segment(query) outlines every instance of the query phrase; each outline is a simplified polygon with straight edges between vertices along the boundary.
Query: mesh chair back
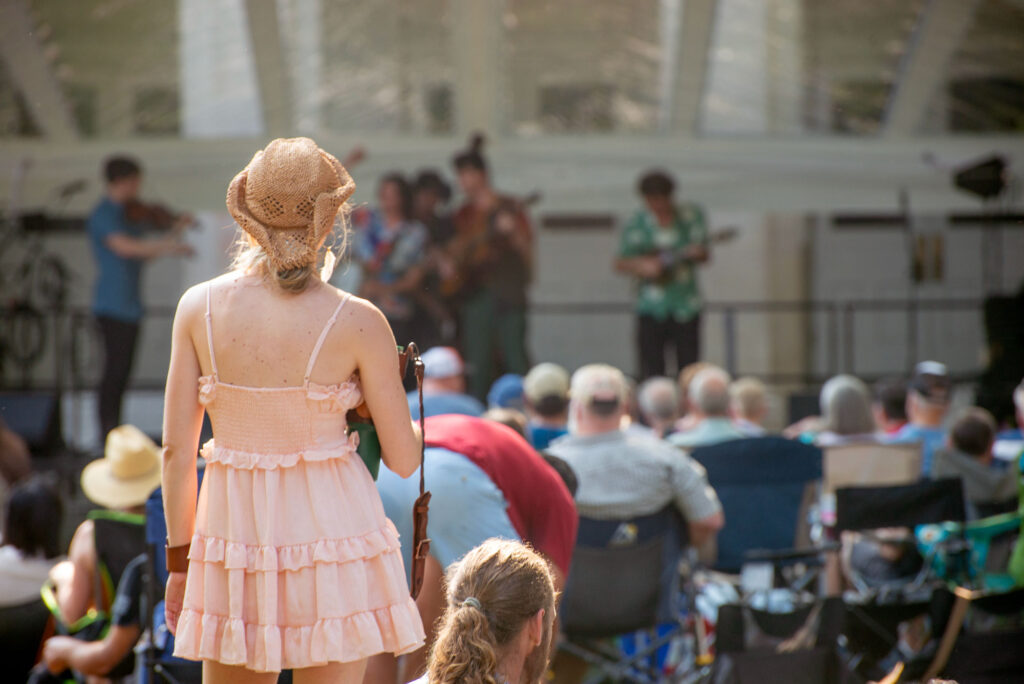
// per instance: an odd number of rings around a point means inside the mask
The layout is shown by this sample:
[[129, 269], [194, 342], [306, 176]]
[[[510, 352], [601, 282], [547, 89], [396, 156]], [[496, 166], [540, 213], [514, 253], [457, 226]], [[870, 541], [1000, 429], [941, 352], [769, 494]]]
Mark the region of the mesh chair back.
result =
[[41, 598], [27, 603], [0, 608], [0, 660], [3, 664], [3, 677], [5, 681], [18, 682], [26, 681], [38, 653], [50, 613]]
[[836, 489], [836, 530], [841, 531], [871, 530], [888, 527], [914, 527], [918, 525], [948, 521], [965, 521], [965, 507], [962, 483], [958, 477], [938, 480], [923, 481], [908, 485], [877, 487], [852, 487]]
[[822, 480], [822, 452], [818, 447], [779, 437], [772, 436], [729, 441], [695, 449], [691, 455], [705, 467], [710, 482], [722, 503], [727, 524], [719, 533], [717, 539], [718, 556], [715, 569], [732, 573], [740, 572], [745, 552], [755, 549], [779, 550], [792, 548], [796, 543], [796, 535], [807, 485]]
[[87, 515], [94, 523], [94, 536], [99, 568], [99, 579], [102, 585], [103, 605], [99, 606], [104, 612], [108, 612], [117, 586], [124, 570], [133, 559], [145, 551], [145, 516], [106, 510], [94, 510]]
[[922, 452], [920, 443], [892, 444], [865, 442], [825, 447], [824, 452], [824, 490], [829, 493], [843, 487], [876, 486], [909, 484], [921, 478]]
[[664, 618], [676, 588], [678, 559], [685, 542], [684, 528], [680, 515], [672, 508], [667, 508], [657, 513], [627, 520], [598, 520], [581, 517], [573, 561], [559, 610], [563, 629], [567, 634], [585, 637], [613, 636], [654, 626]]

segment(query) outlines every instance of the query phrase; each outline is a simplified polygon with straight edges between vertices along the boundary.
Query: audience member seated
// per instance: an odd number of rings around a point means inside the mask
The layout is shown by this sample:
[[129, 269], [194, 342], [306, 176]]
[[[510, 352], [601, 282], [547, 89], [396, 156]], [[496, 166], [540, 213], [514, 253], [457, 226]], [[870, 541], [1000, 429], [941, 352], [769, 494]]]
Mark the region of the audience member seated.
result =
[[688, 397], [691, 414], [695, 423], [690, 429], [670, 435], [668, 440], [672, 445], [686, 449], [691, 449], [740, 438], [745, 435], [733, 424], [729, 414], [730, 408], [729, 388], [731, 380], [727, 372], [717, 367], [711, 366], [697, 372], [689, 386]]
[[764, 382], [752, 377], [745, 377], [736, 380], [730, 386], [731, 410], [735, 426], [747, 437], [753, 437], [764, 436], [767, 432], [763, 425], [768, 413], [767, 392]]
[[553, 363], [541, 363], [530, 370], [524, 380], [524, 389], [525, 409], [528, 420], [527, 427], [527, 438], [537, 451], [546, 449], [550, 443], [568, 433], [568, 409], [569, 375], [563, 367]]
[[[428, 529], [431, 545], [422, 592], [417, 601], [427, 636], [427, 648], [405, 657], [403, 682], [420, 676], [426, 653], [432, 641], [437, 621], [444, 608], [443, 569], [489, 538], [498, 537], [526, 542], [551, 562], [557, 589], [562, 589], [575, 543], [578, 520], [571, 494], [561, 476], [519, 435], [503, 425], [473, 417], [452, 415], [429, 418], [426, 423], [425, 481], [432, 494]], [[412, 505], [418, 494], [418, 476], [402, 479], [382, 466], [377, 485], [387, 514], [399, 531], [407, 571], [411, 563]], [[367, 681], [394, 681], [395, 658], [381, 655], [371, 662]]]
[[524, 376], [512, 373], [507, 373], [497, 378], [489, 389], [487, 397], [487, 408], [512, 409], [518, 411], [524, 411]]
[[10, 489], [18, 482], [29, 475], [32, 469], [30, 452], [26, 443], [21, 437], [8, 427], [2, 418], [0, 418], [0, 526], [4, 520], [2, 512]]
[[652, 432], [657, 438], [663, 438], [675, 431], [675, 423], [679, 417], [679, 401], [676, 383], [666, 377], [657, 376], [648, 379], [641, 384], [637, 393], [637, 401], [641, 420]]
[[480, 417], [486, 420], [498, 423], [510, 428], [525, 439], [528, 439], [527, 430], [527, 421], [526, 417], [522, 412], [509, 408], [490, 408]]
[[513, 541], [491, 539], [472, 550], [448, 569], [444, 600], [445, 608], [436, 643], [427, 666], [427, 673], [413, 684], [452, 684], [498, 682], [535, 684], [544, 680], [553, 640], [555, 609], [555, 589], [548, 567], [543, 559], [527, 547]]
[[[466, 393], [465, 367], [462, 359], [457, 351], [450, 347], [435, 347], [423, 353], [424, 373], [423, 388], [425, 417], [450, 414], [481, 416], [486, 409], [480, 401]], [[411, 416], [415, 419], [419, 419], [419, 397], [417, 391], [412, 391], [407, 395]]]
[[928, 475], [931, 471], [934, 452], [945, 444], [946, 434], [942, 426], [948, 410], [951, 397], [951, 385], [946, 368], [943, 364], [932, 361], [924, 361], [916, 367], [914, 376], [909, 386], [906, 408], [908, 423], [897, 432], [890, 437], [891, 441], [900, 443], [915, 442], [922, 442], [922, 470], [924, 475]]
[[696, 425], [698, 419], [693, 413], [693, 409], [689, 400], [689, 388], [694, 378], [700, 371], [714, 366], [707, 362], [700, 361], [686, 365], [680, 372], [678, 378], [678, 384], [680, 403], [680, 417], [676, 424], [676, 431], [687, 431]]
[[878, 381], [874, 386], [874, 400], [872, 406], [875, 422], [880, 432], [885, 435], [892, 435], [898, 432], [907, 422], [906, 406], [907, 400], [907, 383], [901, 378], [888, 378]]
[[861, 442], [877, 441], [876, 426], [872, 411], [870, 394], [866, 385], [856, 377], [849, 375], [838, 375], [826, 382], [820, 393], [820, 402], [822, 413], [821, 431], [812, 439], [819, 446], [830, 446]]
[[[82, 490], [89, 500], [105, 509], [129, 513], [143, 514], [146, 499], [161, 482], [160, 449], [139, 429], [131, 425], [121, 425], [107, 434], [104, 457], [88, 464], [83, 470], [81, 477]], [[93, 521], [87, 520], [79, 525], [71, 541], [68, 559], [53, 568], [51, 575], [56, 587], [56, 598], [64, 621], [69, 624], [84, 616], [91, 605], [102, 606], [108, 597], [94, 596], [98, 563]]]
[[55, 486], [42, 476], [36, 475], [23, 480], [12, 489], [5, 506], [5, 518], [2, 543], [0, 547], [0, 607], [16, 606], [40, 600], [40, 590], [60, 555], [59, 537], [63, 514], [63, 503]]
[[[934, 478], [960, 477], [963, 481], [966, 500], [981, 514], [1016, 510], [1017, 473], [1016, 468], [993, 468], [993, 447], [996, 428], [995, 420], [988, 411], [978, 408], [971, 408], [964, 411], [954, 423], [950, 431], [948, 447], [936, 450], [932, 472]], [[1002, 504], [1009, 504], [1012, 499], [1012, 504], [997, 510]]]
[[870, 397], [866, 385], [856, 377], [849, 375], [836, 375], [824, 383], [819, 393], [819, 403], [820, 415], [808, 416], [785, 428], [782, 433], [784, 437], [822, 446], [832, 446], [875, 441], [879, 440]]
[[[144, 587], [147, 557], [144, 553], [135, 558], [127, 567], [121, 577], [111, 611], [110, 629], [102, 639], [97, 641], [84, 641], [68, 636], [54, 636], [47, 640], [43, 649], [43, 662], [51, 675], [58, 675], [70, 670], [89, 679], [125, 676], [131, 674], [134, 664], [133, 648], [141, 635], [144, 618], [141, 606]], [[63, 681], [64, 678], [46, 677], [39, 673], [31, 682], [38, 684], [49, 681]]]
[[1017, 462], [1024, 453], [1024, 380], [1014, 389], [1013, 398], [1017, 428], [1003, 430], [997, 434], [993, 451], [995, 456], [1001, 460]]
[[688, 522], [691, 543], [696, 547], [711, 539], [725, 522], [717, 495], [708, 483], [704, 469], [689, 457], [655, 437], [626, 431], [621, 428], [621, 419], [625, 412], [627, 383], [620, 370], [601, 364], [583, 366], [573, 375], [570, 394], [570, 435], [551, 445], [549, 453], [564, 459], [575, 472], [577, 479], [576, 507], [580, 515], [597, 519], [623, 519], [653, 514], [673, 502]]

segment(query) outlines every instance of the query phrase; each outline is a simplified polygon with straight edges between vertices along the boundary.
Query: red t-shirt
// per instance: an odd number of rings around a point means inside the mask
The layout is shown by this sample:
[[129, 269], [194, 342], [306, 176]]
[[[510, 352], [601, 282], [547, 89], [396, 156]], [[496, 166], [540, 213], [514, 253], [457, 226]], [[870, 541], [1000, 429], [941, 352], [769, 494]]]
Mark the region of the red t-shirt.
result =
[[465, 456], [487, 474], [504, 495], [507, 502], [509, 519], [521, 538], [547, 557], [567, 576], [577, 533], [578, 519], [573, 499], [561, 477], [523, 438], [510, 428], [495, 422], [462, 415], [442, 415], [426, 419], [427, 446], [444, 448]]

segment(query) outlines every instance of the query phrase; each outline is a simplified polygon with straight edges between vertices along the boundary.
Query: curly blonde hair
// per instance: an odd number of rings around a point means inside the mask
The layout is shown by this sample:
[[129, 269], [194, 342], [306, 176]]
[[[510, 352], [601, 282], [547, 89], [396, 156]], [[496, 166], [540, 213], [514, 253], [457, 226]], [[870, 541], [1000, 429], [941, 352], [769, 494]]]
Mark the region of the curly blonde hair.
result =
[[554, 617], [555, 591], [549, 567], [545, 560], [530, 548], [518, 542], [491, 538], [469, 552], [465, 557], [450, 567], [447, 574], [447, 607], [438, 636], [433, 646], [428, 667], [428, 679], [431, 684], [498, 684], [495, 674], [503, 651], [521, 631], [528, 620], [544, 609], [549, 633]]
[[[297, 293], [304, 291], [314, 277], [320, 277], [320, 271], [326, 259], [341, 259], [348, 247], [350, 204], [346, 201], [339, 208], [333, 229], [326, 237], [318, 252], [316, 260], [302, 266], [271, 272], [266, 252], [251, 235], [240, 229], [233, 248], [231, 270], [247, 274], [260, 274], [284, 292]], [[328, 252], [334, 256], [327, 257]]]

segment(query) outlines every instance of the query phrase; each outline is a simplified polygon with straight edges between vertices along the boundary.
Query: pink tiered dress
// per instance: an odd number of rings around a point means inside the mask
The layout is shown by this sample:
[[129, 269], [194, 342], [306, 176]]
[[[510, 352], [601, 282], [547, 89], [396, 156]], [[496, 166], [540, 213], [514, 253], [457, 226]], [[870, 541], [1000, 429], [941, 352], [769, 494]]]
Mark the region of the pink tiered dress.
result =
[[348, 298], [342, 301], [326, 324], [309, 359], [303, 387], [261, 388], [233, 385], [219, 381], [213, 347], [210, 297], [207, 291], [206, 325], [213, 374], [199, 379], [199, 398], [210, 417], [215, 437], [201, 449], [207, 463], [199, 497], [182, 613], [177, 628], [174, 655], [193, 660], [207, 659], [263, 672], [355, 661], [382, 652], [401, 654], [417, 649], [425, 642], [421, 619], [409, 595], [396, 528], [386, 516], [371, 477], [346, 433], [345, 412], [361, 403], [361, 391], [355, 380], [332, 386], [316, 385], [309, 380], [322, 344]]

